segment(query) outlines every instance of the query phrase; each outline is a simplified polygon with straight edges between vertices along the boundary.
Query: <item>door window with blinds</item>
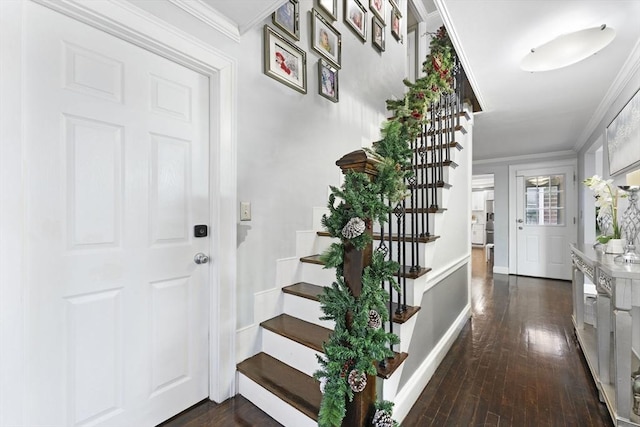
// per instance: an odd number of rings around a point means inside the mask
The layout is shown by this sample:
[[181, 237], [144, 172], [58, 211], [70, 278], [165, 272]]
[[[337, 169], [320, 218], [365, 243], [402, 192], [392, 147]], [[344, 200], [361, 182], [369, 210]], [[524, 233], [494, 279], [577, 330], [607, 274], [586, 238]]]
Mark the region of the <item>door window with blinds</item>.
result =
[[560, 226], [565, 225], [566, 207], [566, 181], [564, 175], [549, 175], [545, 176], [531, 176], [525, 177], [525, 225], [548, 226]]

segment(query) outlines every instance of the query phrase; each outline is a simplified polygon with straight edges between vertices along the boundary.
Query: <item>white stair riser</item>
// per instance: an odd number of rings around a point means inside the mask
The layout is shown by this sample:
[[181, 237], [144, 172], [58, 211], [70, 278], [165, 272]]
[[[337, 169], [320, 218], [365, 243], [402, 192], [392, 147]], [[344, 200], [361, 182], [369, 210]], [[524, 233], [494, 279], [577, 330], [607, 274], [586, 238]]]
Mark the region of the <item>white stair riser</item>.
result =
[[317, 422], [307, 416], [293, 407], [287, 404], [276, 396], [241, 373], [238, 373], [238, 389], [239, 393], [277, 421], [286, 427], [317, 427]]
[[[394, 333], [396, 333], [400, 339], [400, 343], [394, 346], [394, 351], [403, 352], [408, 352], [411, 339], [415, 328], [416, 322], [419, 312], [403, 324], [394, 326]], [[399, 329], [395, 327], [399, 325]]]
[[321, 254], [327, 250], [334, 239], [329, 238], [320, 238], [317, 235], [317, 231], [313, 230], [306, 231], [298, 231], [296, 234], [296, 256], [301, 257], [313, 254]]
[[316, 324], [330, 329], [334, 329], [335, 322], [328, 320], [320, 320], [320, 317], [325, 316], [321, 309], [319, 302], [289, 294], [285, 294], [284, 299], [284, 313], [308, 322]]
[[391, 401], [393, 402], [398, 392], [399, 382], [406, 363], [402, 363], [390, 378], [382, 381], [378, 381], [378, 391], [379, 393], [378, 398], [385, 400]]
[[286, 364], [310, 376], [312, 376], [320, 367], [316, 355], [321, 354], [310, 348], [297, 342], [263, 328], [262, 331], [262, 350], [266, 353]]
[[303, 263], [301, 262], [299, 267], [300, 269], [300, 277], [299, 281], [315, 284], [321, 286], [330, 286], [336, 279], [335, 269], [325, 269], [322, 265], [310, 263]]

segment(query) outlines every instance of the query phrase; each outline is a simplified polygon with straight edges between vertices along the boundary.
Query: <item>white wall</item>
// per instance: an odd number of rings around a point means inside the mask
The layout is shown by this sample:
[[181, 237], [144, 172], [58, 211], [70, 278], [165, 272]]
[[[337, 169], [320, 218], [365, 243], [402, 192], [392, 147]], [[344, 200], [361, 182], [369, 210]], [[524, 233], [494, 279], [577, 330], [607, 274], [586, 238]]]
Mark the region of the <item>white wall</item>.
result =
[[[609, 178], [609, 171], [608, 154], [606, 142], [606, 128], [638, 90], [640, 90], [640, 59], [637, 59], [633, 67], [635, 71], [628, 80], [622, 87], [618, 95], [606, 111], [603, 118], [582, 148], [578, 154], [578, 183], [595, 173], [606, 178]], [[584, 190], [579, 193], [579, 205], [581, 208], [580, 217], [587, 219], [584, 210], [586, 206], [594, 206], [588, 202], [593, 195], [590, 190]], [[585, 222], [579, 230], [579, 243], [591, 243], [593, 234], [588, 231], [593, 225]], [[614, 177], [614, 185], [626, 185], [626, 175], [624, 173]], [[602, 156], [593, 154], [594, 147], [603, 146]], [[622, 201], [620, 215], [626, 203]], [[597, 163], [592, 167], [589, 163], [594, 161]], [[640, 169], [637, 165], [635, 169]]]
[[308, 93], [304, 96], [263, 74], [263, 24], [271, 24], [270, 17], [241, 36], [239, 43], [226, 39], [210, 27], [167, 2], [134, 0], [135, 4], [232, 56], [238, 63], [238, 200], [252, 202], [252, 221], [238, 222], [238, 265], [237, 288], [239, 329], [253, 322], [253, 294], [274, 287], [276, 259], [295, 255], [295, 230], [311, 229], [312, 207], [326, 205], [327, 186], [339, 184], [340, 173], [334, 162], [343, 155], [364, 146], [379, 138], [379, 127], [388, 115], [385, 105], [385, 99], [402, 96], [404, 89], [402, 81], [405, 75], [405, 46], [394, 39], [386, 27], [386, 51], [381, 54], [370, 43], [370, 15], [367, 21], [368, 39], [364, 44], [342, 21], [343, 2], [338, 0], [339, 20], [333, 24], [342, 36], [342, 67], [339, 73], [339, 102], [335, 104], [317, 94], [317, 64], [319, 56], [310, 48], [310, 11], [314, 4], [311, 0], [300, 0], [300, 40], [294, 44], [307, 52]]

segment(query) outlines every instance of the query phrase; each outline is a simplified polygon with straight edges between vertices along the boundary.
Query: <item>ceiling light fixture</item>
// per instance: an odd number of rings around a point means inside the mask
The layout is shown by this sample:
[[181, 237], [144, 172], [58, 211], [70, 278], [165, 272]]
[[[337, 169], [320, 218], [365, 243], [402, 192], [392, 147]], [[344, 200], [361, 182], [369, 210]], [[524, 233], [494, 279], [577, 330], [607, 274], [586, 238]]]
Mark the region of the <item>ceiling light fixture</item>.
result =
[[547, 71], [562, 68], [580, 61], [598, 52], [608, 45], [615, 37], [615, 30], [604, 24], [600, 26], [586, 29], [567, 34], [562, 35], [542, 45], [532, 49], [523, 59], [521, 63], [521, 68], [526, 71]]

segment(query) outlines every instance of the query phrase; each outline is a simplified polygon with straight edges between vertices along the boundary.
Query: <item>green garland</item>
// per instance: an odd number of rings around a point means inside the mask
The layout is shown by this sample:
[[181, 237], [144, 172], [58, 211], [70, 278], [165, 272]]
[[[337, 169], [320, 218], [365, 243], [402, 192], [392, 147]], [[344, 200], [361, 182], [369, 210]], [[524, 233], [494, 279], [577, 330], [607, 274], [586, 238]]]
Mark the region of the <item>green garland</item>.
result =
[[[452, 91], [452, 69], [454, 50], [443, 26], [432, 39], [430, 53], [423, 64], [425, 75], [414, 83], [405, 80], [408, 91], [402, 100], [387, 101], [387, 107], [395, 116], [383, 124], [381, 140], [374, 143], [369, 153], [379, 161], [377, 175], [372, 180], [365, 173], [349, 171], [341, 188], [332, 187], [328, 203], [329, 215], [323, 216], [322, 223], [332, 237], [340, 239], [339, 243], [333, 243], [322, 256], [326, 268], [336, 268], [336, 281], [321, 294], [320, 300], [324, 314], [322, 320], [335, 320], [335, 328], [328, 341], [323, 344], [324, 356], [318, 358], [321, 368], [314, 374], [323, 386], [323, 396], [318, 421], [320, 427], [339, 427], [345, 415], [347, 400], [351, 401], [361, 385], [364, 375], [377, 375], [374, 362], [394, 355], [388, 345], [400, 342], [396, 335], [385, 332], [381, 326], [389, 320], [388, 307], [389, 295], [380, 285], [387, 280], [400, 292], [394, 276], [399, 268], [398, 262], [386, 260], [382, 253], [374, 251], [371, 264], [363, 270], [361, 295], [357, 298], [352, 295], [343, 279], [343, 257], [346, 246], [361, 250], [373, 241], [369, 232], [347, 234], [343, 231], [353, 220], [371, 230], [372, 222], [385, 223], [390, 209], [384, 199], [396, 203], [408, 195], [405, 180], [410, 174], [411, 151], [409, 142], [416, 137], [427, 122], [427, 112], [431, 103], [439, 98], [440, 94]], [[376, 403], [376, 419], [383, 417], [390, 419], [393, 403], [384, 401]], [[347, 326], [347, 312], [351, 319], [351, 326]]]

